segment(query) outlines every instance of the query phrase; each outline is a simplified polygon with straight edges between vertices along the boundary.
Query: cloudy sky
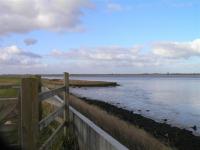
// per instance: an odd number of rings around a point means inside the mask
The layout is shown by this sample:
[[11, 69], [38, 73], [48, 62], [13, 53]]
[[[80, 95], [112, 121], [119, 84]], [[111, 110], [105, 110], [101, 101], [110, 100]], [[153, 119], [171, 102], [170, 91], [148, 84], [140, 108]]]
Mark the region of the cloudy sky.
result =
[[72, 73], [167, 73], [165, 72], [195, 73], [200, 72], [200, 0], [94, 0], [0, 0], [0, 74], [7, 73], [61, 73], [65, 71]]

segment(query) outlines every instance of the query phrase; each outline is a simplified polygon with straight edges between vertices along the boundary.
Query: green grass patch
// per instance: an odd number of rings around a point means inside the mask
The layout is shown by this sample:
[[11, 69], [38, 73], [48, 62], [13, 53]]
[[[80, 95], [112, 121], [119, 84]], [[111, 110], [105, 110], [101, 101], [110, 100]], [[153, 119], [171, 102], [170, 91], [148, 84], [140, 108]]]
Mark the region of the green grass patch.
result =
[[18, 95], [17, 89], [0, 89], [0, 98], [5, 97], [17, 97]]
[[20, 84], [21, 80], [21, 78], [19, 77], [9, 77], [1, 76], [0, 79], [0, 84]]
[[[5, 85], [10, 84], [19, 85], [21, 81], [21, 78], [19, 77], [11, 77], [1, 76], [0, 79], [0, 85]], [[16, 89], [11, 89], [12, 88], [8, 89], [0, 89], [0, 97], [14, 97], [18, 96], [18, 93]]]

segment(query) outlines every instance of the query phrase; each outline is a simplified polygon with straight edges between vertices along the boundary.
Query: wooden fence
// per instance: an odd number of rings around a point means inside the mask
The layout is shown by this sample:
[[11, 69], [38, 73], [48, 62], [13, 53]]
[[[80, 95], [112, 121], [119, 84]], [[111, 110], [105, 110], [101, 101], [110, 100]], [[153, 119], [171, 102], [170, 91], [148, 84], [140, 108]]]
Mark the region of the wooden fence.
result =
[[[17, 99], [19, 104], [18, 131], [18, 138], [19, 140], [18, 145], [24, 149], [30, 150], [43, 149], [48, 149], [48, 146], [52, 144], [52, 143], [56, 137], [56, 136], [62, 129], [63, 131], [65, 136], [66, 134], [66, 123], [68, 122], [69, 106], [68, 99], [69, 101], [69, 75], [68, 73], [64, 73], [64, 85], [61, 87], [49, 91], [43, 92], [41, 92], [41, 77], [39, 76], [32, 77], [22, 78], [21, 85], [21, 89], [17, 86], [13, 85], [8, 85], [0, 86], [0, 89], [16, 88], [20, 89], [20, 93], [18, 98], [1, 98], [0, 100], [8, 102], [9, 101], [17, 101]], [[42, 111], [41, 102], [58, 94], [62, 92], [64, 92], [64, 102], [62, 106], [58, 108], [53, 112], [49, 114], [48, 113], [48, 117], [42, 118]], [[39, 133], [53, 121], [62, 113], [63, 113], [63, 121], [57, 128], [49, 138], [40, 146], [38, 144], [39, 137]]]
[[[66, 134], [66, 125], [68, 114], [68, 110], [69, 104], [68, 106], [69, 88], [69, 75], [68, 73], [64, 73], [64, 86], [61, 87], [53, 90], [39, 93], [40, 85], [40, 78], [23, 78], [22, 81], [21, 88], [21, 92], [22, 98], [21, 96], [22, 104], [21, 112], [22, 116], [22, 146], [24, 149], [33, 150], [38, 149], [38, 146], [39, 132], [49, 125], [52, 121], [62, 113], [64, 113], [63, 118], [64, 116], [63, 121], [54, 132], [42, 145], [39, 149], [47, 149], [47, 148], [53, 141], [58, 133], [63, 129], [64, 134]], [[62, 92], [64, 92], [64, 104], [46, 117], [40, 120], [41, 116], [40, 116], [39, 112], [41, 112], [41, 102], [58, 94]]]
[[[25, 150], [38, 150], [51, 149], [51, 146], [61, 131], [65, 137], [66, 133], [67, 124], [71, 121], [74, 131], [78, 138], [78, 143], [81, 149], [86, 149], [91, 150], [95, 149], [116, 150], [129, 150], [113, 138], [107, 133], [101, 129], [91, 121], [69, 105], [69, 74], [64, 72], [64, 85], [58, 88], [48, 91], [42, 92], [41, 78], [40, 76], [28, 77], [22, 79], [20, 87], [16, 85], [6, 85], [0, 86], [0, 89], [4, 89], [15, 88], [18, 90], [18, 97], [12, 98], [0, 98], [0, 104], [4, 101], [8, 103], [9, 101], [17, 103], [18, 109], [18, 121], [17, 125], [15, 125], [18, 130], [18, 141], [17, 145], [21, 148]], [[57, 107], [54, 111], [50, 113], [44, 118], [42, 118], [42, 102], [50, 98], [53, 97], [57, 100], [61, 102], [61, 105]], [[41, 145], [39, 134], [49, 125], [55, 120], [57, 120], [57, 117], [63, 117], [62, 121], [58, 121], [60, 123], [50, 136]], [[64, 93], [62, 101], [57, 95], [62, 92]], [[8, 108], [5, 114], [9, 114], [10, 112]], [[2, 117], [6, 117], [6, 115], [2, 116], [0, 114], [0, 122]], [[1, 131], [1, 125], [0, 128]]]

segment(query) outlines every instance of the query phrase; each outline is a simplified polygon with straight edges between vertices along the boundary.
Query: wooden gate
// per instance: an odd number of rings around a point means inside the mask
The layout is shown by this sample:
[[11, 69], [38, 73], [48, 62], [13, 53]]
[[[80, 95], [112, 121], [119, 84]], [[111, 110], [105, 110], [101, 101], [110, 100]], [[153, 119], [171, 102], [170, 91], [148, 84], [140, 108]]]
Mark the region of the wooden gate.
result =
[[[22, 78], [21, 84], [20, 86], [12, 85], [0, 85], [0, 89], [8, 89], [13, 88], [17, 90], [19, 96], [14, 98], [0, 98], [0, 126], [0, 132], [3, 133], [3, 132], [8, 133], [12, 129], [17, 131], [17, 139], [18, 139], [17, 143], [15, 142], [14, 146], [19, 146], [25, 149], [29, 150], [44, 149], [48, 149], [56, 138], [56, 135], [62, 131], [66, 136], [66, 122], [68, 122], [69, 106], [68, 99], [69, 101], [69, 74], [64, 72], [64, 86], [45, 92], [41, 92], [41, 76], [34, 76], [30, 77]], [[59, 93], [64, 92], [64, 99], [61, 107], [58, 108], [53, 112], [49, 114], [44, 118], [42, 118], [42, 110], [41, 103], [47, 99], [59, 94]], [[43, 143], [39, 146], [39, 133], [61, 114], [63, 114], [63, 120], [57, 128], [49, 138]], [[14, 111], [17, 113], [12, 117], [16, 119], [15, 123], [9, 118], [11, 113]], [[12, 105], [7, 105], [4, 109], [5, 103], [9, 104], [12, 103]], [[16, 112], [16, 107], [19, 109]]]

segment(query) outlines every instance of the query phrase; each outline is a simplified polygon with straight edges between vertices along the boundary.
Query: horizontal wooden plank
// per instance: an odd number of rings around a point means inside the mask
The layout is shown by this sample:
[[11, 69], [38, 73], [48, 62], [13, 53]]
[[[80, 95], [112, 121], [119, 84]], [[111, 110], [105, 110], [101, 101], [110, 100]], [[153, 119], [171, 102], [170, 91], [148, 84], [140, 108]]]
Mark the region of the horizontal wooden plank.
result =
[[0, 103], [3, 102], [18, 102], [18, 98], [17, 97], [15, 98], [0, 98]]
[[56, 95], [60, 92], [66, 91], [65, 90], [65, 86], [62, 86], [62, 87], [54, 89], [53, 90], [40, 93], [38, 97], [39, 99], [39, 101], [41, 101], [54, 96], [55, 95]]
[[63, 123], [60, 125], [59, 126], [50, 137], [46, 140], [44, 144], [42, 144], [42, 145], [39, 149], [39, 150], [43, 150], [48, 149], [49, 145], [50, 147], [51, 145], [54, 141], [56, 139], [56, 135], [63, 129], [65, 123]]
[[11, 84], [6, 84], [4, 85], [0, 85], [0, 89], [8, 89], [12, 88], [19, 89], [21, 87], [19, 85]]
[[42, 119], [39, 123], [39, 129], [41, 130], [45, 127], [47, 127], [54, 119], [55, 121], [55, 118], [59, 116], [64, 110], [64, 105], [60, 107], [53, 112], [49, 114], [46, 118]]

